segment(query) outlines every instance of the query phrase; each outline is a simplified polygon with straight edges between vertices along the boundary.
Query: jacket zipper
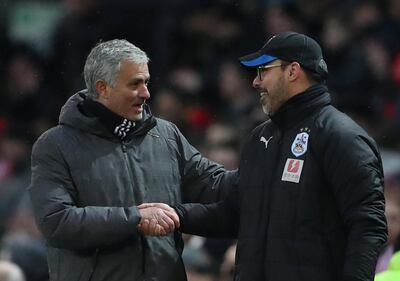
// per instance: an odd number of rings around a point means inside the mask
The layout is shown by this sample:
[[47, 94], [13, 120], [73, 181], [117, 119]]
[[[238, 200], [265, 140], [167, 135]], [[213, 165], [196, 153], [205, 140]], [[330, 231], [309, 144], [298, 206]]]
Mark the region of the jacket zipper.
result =
[[122, 141], [121, 144], [121, 148], [124, 154], [125, 153], [127, 152], [127, 144], [126, 146], [127, 142], [126, 141]]
[[95, 270], [96, 269], [96, 265], [99, 252], [99, 250], [100, 249], [96, 248], [95, 252], [94, 252], [92, 260], [93, 260], [93, 268], [91, 273], [90, 273], [88, 281], [91, 281]]
[[[267, 221], [265, 229], [265, 235], [267, 236], [268, 234], [270, 219], [271, 197], [273, 192], [271, 186], [275, 181], [277, 175], [276, 173], [278, 169], [276, 164], [271, 172], [271, 175], [267, 184], [265, 178], [264, 178], [263, 182], [263, 186], [266, 187], [266, 186], [271, 188], [264, 188], [263, 197], [265, 198], [267, 195], [267, 200], [266, 205], [263, 206], [263, 212], [268, 214], [267, 219]], [[277, 148], [274, 157], [273, 161], [278, 164], [282, 147], [285, 133], [282, 129], [282, 132], [278, 127], [276, 128], [277, 132], [276, 135], [280, 137], [277, 140]], [[265, 267], [265, 262], [267, 250], [267, 246], [265, 244], [264, 246], [263, 263], [263, 267]], [[265, 272], [265, 268], [263, 268], [263, 275], [266, 279]], [[275, 134], [273, 134], [274, 136], [275, 138]]]
[[[130, 181], [133, 182], [130, 172], [132, 170], [129, 161], [127, 151], [127, 141], [123, 140], [121, 143], [121, 149], [124, 155], [124, 157], [127, 168]], [[145, 263], [146, 259], [145, 250], [146, 242], [145, 244], [145, 239], [141, 234], [140, 237], [140, 241], [142, 248], [142, 270], [143, 276], [145, 273]]]

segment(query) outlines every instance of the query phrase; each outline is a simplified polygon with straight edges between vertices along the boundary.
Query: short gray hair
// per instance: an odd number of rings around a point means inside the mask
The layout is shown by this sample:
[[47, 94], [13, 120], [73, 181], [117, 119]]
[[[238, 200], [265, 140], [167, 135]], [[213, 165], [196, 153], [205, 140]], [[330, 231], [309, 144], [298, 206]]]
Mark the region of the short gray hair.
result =
[[105, 80], [111, 87], [115, 86], [116, 78], [121, 66], [121, 62], [126, 61], [130, 61], [137, 64], [147, 64], [149, 61], [147, 54], [139, 48], [126, 40], [122, 39], [116, 39], [108, 41], [102, 42], [96, 45], [91, 51], [86, 60], [84, 68], [84, 77], [89, 96], [96, 99], [98, 95], [95, 88], [95, 84], [97, 80]]

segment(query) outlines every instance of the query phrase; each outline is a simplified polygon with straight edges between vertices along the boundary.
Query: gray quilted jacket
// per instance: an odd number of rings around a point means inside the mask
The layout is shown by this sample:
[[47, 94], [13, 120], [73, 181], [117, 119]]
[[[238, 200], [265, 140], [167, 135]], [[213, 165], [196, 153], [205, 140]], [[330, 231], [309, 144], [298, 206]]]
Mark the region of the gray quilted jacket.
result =
[[190, 145], [174, 124], [151, 116], [148, 109], [140, 126], [135, 132], [135, 136], [129, 142], [122, 142], [104, 127], [96, 117], [88, 117], [82, 114], [76, 105], [86, 97], [83, 91], [71, 97], [61, 110], [59, 125], [45, 132], [35, 143], [32, 154], [32, 176], [30, 193], [38, 226], [48, 243], [48, 260], [51, 281], [80, 281], [95, 280], [122, 281], [151, 280], [174, 281], [187, 280], [181, 256], [183, 246], [180, 234], [176, 233], [163, 237], [146, 237], [137, 232], [137, 227], [140, 217], [138, 210], [135, 206], [145, 202], [162, 202], [172, 205], [182, 202], [212, 202], [222, 198], [231, 185], [237, 173], [224, 171], [223, 167], [202, 157], [198, 151]]

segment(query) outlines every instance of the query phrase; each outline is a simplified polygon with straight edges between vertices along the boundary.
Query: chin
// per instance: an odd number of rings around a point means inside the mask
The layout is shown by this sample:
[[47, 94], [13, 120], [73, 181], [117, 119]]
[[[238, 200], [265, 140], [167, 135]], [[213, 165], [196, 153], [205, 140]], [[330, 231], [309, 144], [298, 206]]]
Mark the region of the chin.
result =
[[133, 115], [128, 118], [129, 120], [137, 122], [135, 121], [139, 121], [142, 120], [143, 116], [143, 114], [141, 113], [139, 114]]
[[262, 106], [263, 113], [264, 112], [267, 116], [269, 113], [269, 111], [267, 107], [266, 106]]

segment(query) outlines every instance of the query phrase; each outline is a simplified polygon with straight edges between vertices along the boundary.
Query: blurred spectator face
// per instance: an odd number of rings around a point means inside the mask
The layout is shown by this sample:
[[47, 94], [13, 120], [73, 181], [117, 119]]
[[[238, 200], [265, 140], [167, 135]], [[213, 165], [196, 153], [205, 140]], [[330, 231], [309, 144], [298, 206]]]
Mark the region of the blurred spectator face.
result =
[[202, 84], [203, 82], [200, 75], [197, 71], [192, 68], [188, 67], [182, 67], [180, 68], [174, 69], [169, 77], [169, 80], [172, 85], [185, 93], [192, 95], [197, 95], [201, 90]]
[[8, 261], [0, 261], [0, 281], [25, 281], [25, 278], [23, 273], [20, 267], [13, 263]]
[[29, 281], [40, 281], [49, 280], [47, 263], [46, 258], [46, 248], [45, 244], [42, 240], [38, 240], [24, 233], [19, 233], [17, 234], [9, 234], [3, 237], [1, 245], [0, 256], [9, 259], [20, 267]]
[[206, 133], [206, 141], [207, 145], [212, 146], [219, 146], [228, 144], [237, 139], [238, 137], [236, 133], [236, 128], [235, 128], [231, 126], [219, 123], [214, 123], [207, 128]]
[[26, 142], [21, 139], [17, 138], [14, 138], [4, 137], [0, 139], [0, 157], [7, 160], [11, 162], [17, 162], [24, 159], [29, 158], [30, 150], [30, 145]]
[[389, 12], [392, 16], [392, 18], [398, 21], [400, 20], [400, 1], [398, 0], [390, 0], [389, 8]]
[[12, 218], [8, 221], [7, 226], [7, 230], [9, 234], [15, 235], [19, 233], [24, 233], [28, 235], [33, 238], [40, 239], [41, 239], [42, 236], [36, 225], [34, 217], [31, 209], [27, 207], [20, 207], [16, 212]]
[[302, 0], [297, 0], [296, 2], [301, 14], [306, 18], [318, 18], [323, 17], [324, 14], [328, 7], [330, 7], [332, 2], [336, 1], [334, 0], [320, 0], [316, 1]]
[[390, 58], [388, 52], [381, 42], [373, 38], [370, 38], [362, 43], [366, 54], [366, 59], [370, 69], [377, 78], [382, 79], [389, 77], [390, 63]]
[[236, 244], [235, 244], [230, 247], [227, 250], [225, 254], [223, 262], [220, 269], [220, 281], [228, 281], [232, 280], [235, 264]]
[[379, 22], [380, 18], [381, 18], [381, 14], [378, 7], [373, 3], [371, 1], [361, 2], [360, 0], [361, 4], [359, 6], [354, 9], [354, 11], [352, 19], [352, 24], [355, 31], [361, 31]]
[[228, 16], [224, 14], [224, 10], [217, 7], [211, 7], [209, 8], [200, 10], [194, 13], [189, 17], [185, 23], [185, 27], [188, 33], [192, 33], [200, 35], [202, 37], [210, 39], [221, 44], [227, 44], [240, 35], [242, 31], [241, 26], [236, 19]]
[[172, 92], [166, 91], [160, 91], [156, 96], [154, 100], [153, 107], [152, 107], [157, 116], [177, 124], [181, 123], [183, 116], [182, 117], [183, 106], [182, 102], [178, 97], [178, 95]]
[[220, 146], [218, 147], [214, 147], [210, 149], [208, 149], [207, 154], [206, 152], [208, 158], [214, 161], [223, 165], [226, 169], [231, 170], [236, 169], [238, 166], [239, 159], [238, 152], [232, 148], [225, 146]]
[[336, 16], [327, 17], [323, 25], [322, 40], [324, 47], [328, 50], [332, 52], [339, 50], [347, 44], [350, 36], [348, 28], [343, 20]]
[[236, 149], [236, 145], [238, 138], [237, 132], [237, 128], [223, 123], [214, 123], [207, 128], [205, 136], [205, 143], [207, 148], [206, 153], [207, 157], [212, 160], [217, 162], [225, 166], [228, 170], [237, 169], [239, 160], [238, 149]]
[[17, 55], [13, 58], [12, 58], [8, 66], [8, 76], [9, 86], [10, 92], [15, 94], [22, 95], [34, 93], [40, 86], [42, 79], [42, 74], [40, 70], [36, 66], [36, 65], [25, 56], [21, 55]]
[[215, 280], [213, 275], [208, 273], [201, 273], [191, 270], [187, 270], [187, 279], [190, 281], [211, 281]]
[[385, 214], [387, 219], [388, 227], [388, 244], [394, 244], [397, 238], [400, 234], [400, 206], [398, 202], [392, 199], [390, 199], [386, 201], [386, 207]]
[[229, 101], [229, 100], [246, 96], [246, 94], [248, 91], [248, 84], [244, 76], [240, 71], [237, 64], [230, 62], [222, 64], [220, 71], [219, 83], [220, 93], [223, 98]]
[[68, 13], [72, 14], [81, 15], [85, 14], [90, 11], [96, 6], [96, 1], [98, 0], [64, 0], [64, 4]]
[[299, 22], [281, 7], [277, 6], [273, 6], [266, 9], [265, 15], [265, 29], [268, 34], [274, 34], [290, 30], [300, 32], [302, 31], [302, 27], [300, 22]]
[[123, 61], [121, 64], [120, 70], [116, 78], [115, 84], [114, 86], [108, 85], [103, 81], [96, 81], [96, 88], [99, 94], [99, 101], [109, 109], [120, 116], [132, 121], [138, 121], [142, 119], [143, 107], [146, 100], [150, 98], [150, 94], [148, 90], [147, 85], [150, 76], [147, 64], [137, 64], [127, 61]]
[[15, 138], [7, 136], [0, 137], [0, 181], [5, 179], [9, 177], [14, 173], [18, 172], [22, 172], [29, 168], [29, 157], [31, 149], [30, 144], [26, 141], [19, 138]]

